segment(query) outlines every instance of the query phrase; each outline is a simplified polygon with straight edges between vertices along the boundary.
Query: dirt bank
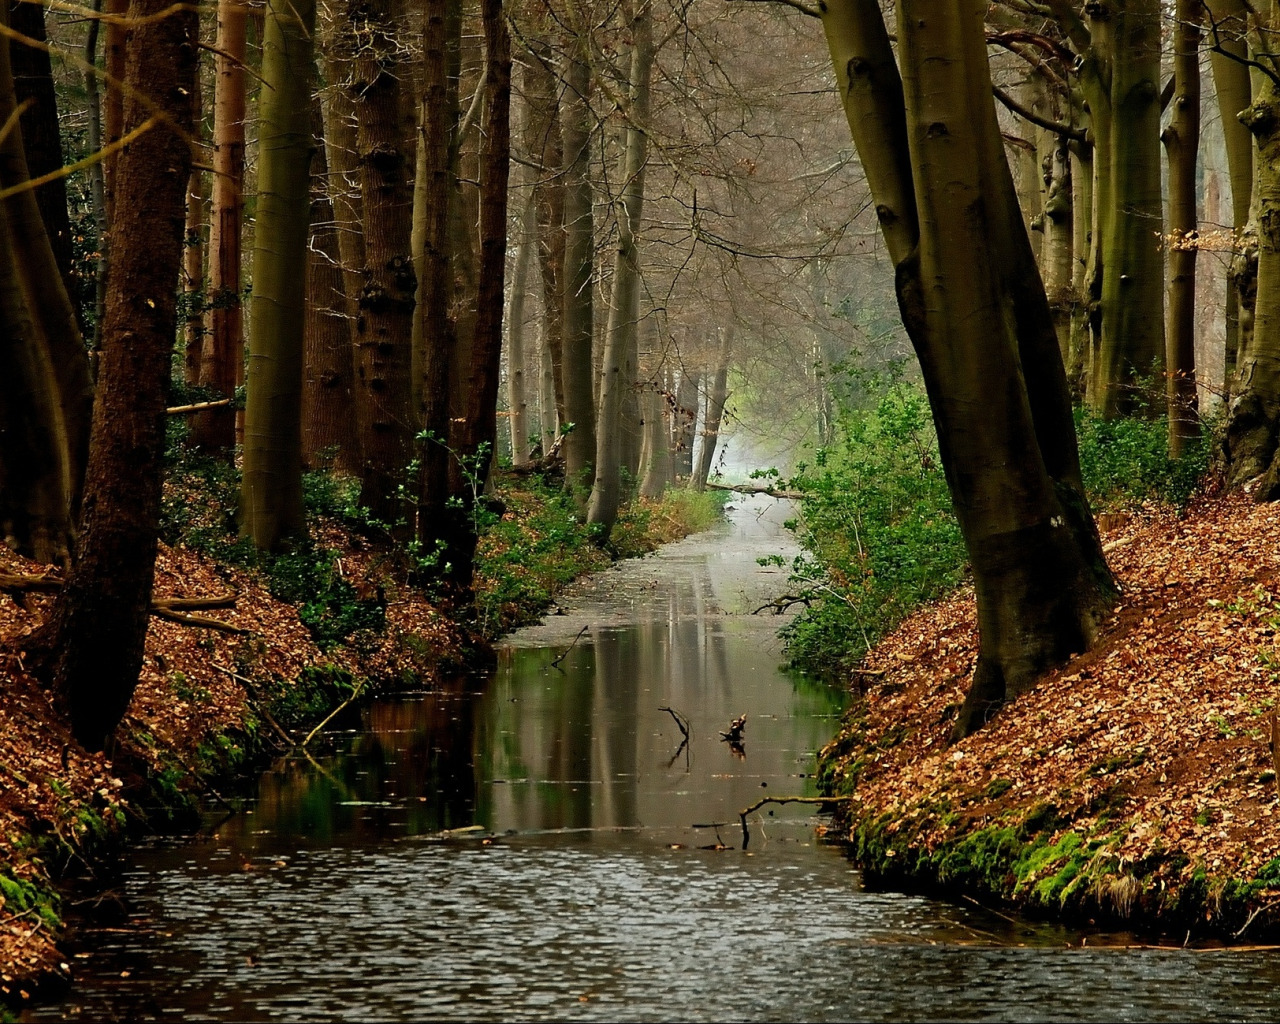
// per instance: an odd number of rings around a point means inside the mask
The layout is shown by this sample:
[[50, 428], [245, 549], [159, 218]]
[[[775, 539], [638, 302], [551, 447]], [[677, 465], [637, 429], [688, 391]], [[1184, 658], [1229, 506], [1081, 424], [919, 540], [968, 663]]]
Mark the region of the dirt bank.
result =
[[1280, 938], [1280, 820], [1272, 732], [1280, 682], [1280, 508], [1233, 498], [1194, 506], [1184, 518], [1164, 508], [1133, 514], [1103, 533], [1110, 561], [1123, 591], [1100, 645], [1044, 680], [976, 735], [950, 746], [947, 736], [978, 653], [972, 590], [918, 611], [873, 651], [853, 683], [863, 694], [822, 756], [822, 775], [832, 791], [853, 796], [841, 810], [841, 824], [869, 875], [888, 882], [992, 899], [1019, 910], [1150, 928], [1177, 938], [1224, 937], [1246, 942]]

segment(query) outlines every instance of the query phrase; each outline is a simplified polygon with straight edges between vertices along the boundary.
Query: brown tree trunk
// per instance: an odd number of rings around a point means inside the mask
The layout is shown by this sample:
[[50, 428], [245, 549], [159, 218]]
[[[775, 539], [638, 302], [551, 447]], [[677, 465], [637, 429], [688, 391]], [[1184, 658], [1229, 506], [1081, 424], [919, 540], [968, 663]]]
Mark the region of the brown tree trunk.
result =
[[114, 265], [108, 291], [104, 337], [83, 513], [75, 564], [58, 598], [52, 618], [57, 656], [54, 685], [66, 702], [75, 738], [88, 749], [101, 749], [128, 708], [141, 666], [153, 581], [162, 480], [166, 397], [176, 320], [174, 284], [180, 263], [186, 186], [192, 154], [181, 133], [192, 130], [190, 98], [196, 62], [197, 15], [194, 8], [169, 8], [167, 0], [134, 0], [129, 13], [139, 20], [128, 36], [126, 126], [134, 129], [150, 119], [153, 127], [132, 141], [118, 156]]
[[[37, 178], [63, 167], [62, 142], [50, 55], [46, 47], [11, 44], [11, 61], [18, 104], [31, 101], [19, 119], [30, 177]], [[80, 292], [72, 272], [72, 238], [69, 218], [65, 177], [57, 177], [36, 188], [36, 199], [57, 267], [67, 293], [73, 300]], [[11, 28], [40, 44], [47, 43], [43, 5], [25, 0], [9, 0]], [[75, 307], [78, 327], [84, 332], [79, 308]]]
[[851, 0], [829, 0], [822, 16], [848, 117], [896, 269], [899, 307], [923, 369], [950, 491], [973, 567], [979, 621], [980, 653], [973, 683], [956, 725], [959, 736], [977, 729], [1003, 704], [1032, 686], [1041, 672], [1089, 645], [1114, 592], [1081, 483], [1067, 384], [1053, 323], [1017, 204], [993, 108], [981, 0], [942, 6], [911, 0], [897, 2], [902, 77], [898, 77], [880, 9]]
[[[246, 99], [247, 6], [243, 0], [219, 0], [215, 63], [212, 206], [210, 239], [209, 326], [201, 353], [199, 382], [217, 397], [233, 398], [243, 370], [244, 348], [242, 289], [242, 240]], [[236, 410], [230, 406], [203, 411], [193, 417], [189, 435], [193, 446], [206, 451], [230, 453], [236, 443]]]
[[705, 490], [714, 461], [725, 405], [728, 395], [728, 372], [733, 340], [733, 331], [731, 326], [724, 329], [713, 384], [708, 394], [698, 463], [690, 480], [690, 488], [699, 491]]
[[331, 469], [344, 474], [358, 474], [361, 462], [354, 420], [352, 327], [333, 204], [330, 195], [330, 178], [323, 133], [323, 123], [318, 98], [313, 105], [312, 119], [314, 146], [311, 168], [311, 234], [308, 251], [302, 429], [304, 466], [311, 469]]
[[694, 450], [700, 398], [701, 372], [687, 369], [681, 369], [679, 386], [676, 392], [675, 422], [674, 427], [675, 435], [673, 452], [674, 474], [677, 480], [687, 480], [692, 476]]
[[355, 348], [356, 410], [362, 457], [361, 502], [378, 520], [394, 526], [404, 513], [397, 495], [410, 463], [414, 431], [410, 376], [416, 280], [411, 249], [412, 194], [402, 128], [400, 79], [405, 59], [398, 51], [397, 37], [406, 16], [400, 0], [353, 1], [347, 5], [345, 30], [354, 61], [349, 87], [355, 104], [363, 201], [365, 262], [358, 307]]
[[1166, 395], [1169, 426], [1169, 453], [1172, 458], [1180, 457], [1188, 443], [1199, 435], [1198, 402], [1195, 359], [1195, 292], [1197, 245], [1186, 244], [1198, 227], [1196, 167], [1199, 150], [1201, 90], [1200, 85], [1199, 47], [1204, 10], [1200, 0], [1178, 0], [1174, 31], [1174, 92], [1172, 117], [1162, 136], [1168, 156], [1169, 194], [1168, 325], [1166, 332]]
[[593, 306], [594, 236], [591, 184], [589, 178], [589, 154], [591, 115], [589, 104], [590, 78], [585, 28], [571, 39], [561, 93], [560, 118], [563, 143], [564, 200], [563, 205], [565, 250], [562, 285], [563, 319], [562, 366], [565, 400], [564, 425], [573, 424], [564, 441], [566, 484], [584, 503], [593, 483], [596, 437], [592, 343], [594, 334]]

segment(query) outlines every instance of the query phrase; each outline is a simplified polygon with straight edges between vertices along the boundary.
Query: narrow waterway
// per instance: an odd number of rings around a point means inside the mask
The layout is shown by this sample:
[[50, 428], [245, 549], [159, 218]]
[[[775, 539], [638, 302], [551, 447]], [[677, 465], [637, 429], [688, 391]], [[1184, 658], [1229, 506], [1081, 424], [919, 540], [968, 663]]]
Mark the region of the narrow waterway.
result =
[[[737, 813], [764, 796], [811, 795], [816, 750], [834, 733], [843, 695], [780, 669], [777, 617], [750, 613], [785, 588], [785, 571], [758, 565], [760, 556], [792, 553], [782, 504], [753, 497], [732, 511], [728, 525], [610, 570], [576, 588], [540, 626], [521, 631], [503, 645], [494, 678], [376, 703], [329, 758], [291, 758], [264, 776], [250, 811], [220, 822], [208, 840], [140, 851], [125, 879], [126, 922], [86, 927], [68, 999], [28, 1015], [35, 1020], [907, 1020], [1275, 1020], [1280, 961], [1268, 952], [1124, 949], [1124, 936], [1083, 935], [916, 897], [866, 891], [839, 848], [817, 842], [811, 805], [766, 806], [753, 815], [746, 850]], [[747, 716], [743, 743], [735, 749], [719, 735], [740, 713]], [[688, 742], [671, 712], [688, 720]]]

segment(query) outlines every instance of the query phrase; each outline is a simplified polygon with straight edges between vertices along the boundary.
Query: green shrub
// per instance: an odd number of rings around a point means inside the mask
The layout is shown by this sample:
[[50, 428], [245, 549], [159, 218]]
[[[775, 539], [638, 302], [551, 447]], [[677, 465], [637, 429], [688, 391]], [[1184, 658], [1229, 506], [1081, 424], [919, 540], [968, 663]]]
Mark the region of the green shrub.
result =
[[806, 610], [783, 629], [788, 655], [797, 666], [826, 675], [860, 659], [869, 647], [917, 605], [946, 593], [961, 581], [966, 558], [959, 527], [952, 512], [927, 402], [921, 390], [898, 379], [881, 385], [879, 400], [873, 409], [842, 413], [835, 443], [816, 450], [812, 464], [802, 464], [786, 486], [806, 492], [801, 521], [793, 524], [805, 550], [792, 564], [792, 596], [806, 603]]
[[1082, 472], [1087, 492], [1095, 510], [1118, 510], [1148, 501], [1166, 502], [1182, 509], [1189, 503], [1207, 468], [1210, 451], [1210, 431], [1203, 428], [1198, 439], [1189, 444], [1183, 456], [1175, 461], [1168, 457], [1168, 417], [1103, 420], [1082, 409], [1076, 409], [1075, 418]]

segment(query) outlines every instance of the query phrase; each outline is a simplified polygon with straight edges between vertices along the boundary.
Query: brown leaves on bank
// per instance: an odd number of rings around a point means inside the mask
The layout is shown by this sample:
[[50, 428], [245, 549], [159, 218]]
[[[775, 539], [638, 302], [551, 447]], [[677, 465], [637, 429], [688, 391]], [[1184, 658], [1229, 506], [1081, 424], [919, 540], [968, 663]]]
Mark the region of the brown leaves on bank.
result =
[[850, 714], [837, 745], [843, 772], [857, 773], [854, 819], [865, 820], [889, 812], [896, 828], [930, 849], [987, 825], [1018, 821], [1035, 807], [1053, 807], [1062, 833], [1107, 837], [1113, 869], [1147, 879], [1143, 884], [1170, 893], [1193, 878], [1250, 880], [1280, 852], [1280, 814], [1271, 745], [1271, 714], [1280, 697], [1280, 507], [1236, 497], [1199, 504], [1182, 517], [1170, 509], [1150, 508], [1122, 518], [1102, 536], [1122, 594], [1096, 648], [1045, 678], [1033, 691], [1004, 709], [979, 734], [949, 746], [949, 730], [978, 656], [973, 592], [967, 590], [919, 611], [872, 651], [853, 683], [863, 685], [867, 700]]

